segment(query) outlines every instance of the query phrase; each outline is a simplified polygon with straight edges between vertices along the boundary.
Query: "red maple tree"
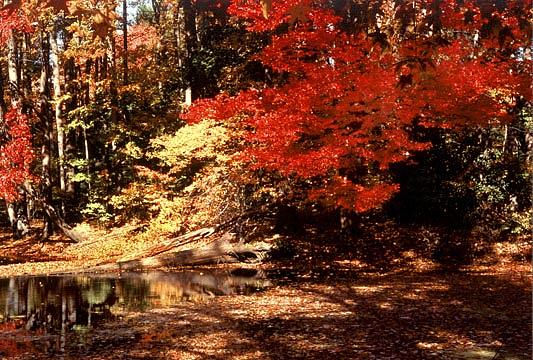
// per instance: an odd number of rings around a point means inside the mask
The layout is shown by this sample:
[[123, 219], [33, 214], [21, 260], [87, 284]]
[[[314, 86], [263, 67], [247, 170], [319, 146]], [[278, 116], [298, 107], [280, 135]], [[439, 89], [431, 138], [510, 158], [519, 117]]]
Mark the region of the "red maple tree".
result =
[[27, 115], [22, 114], [17, 108], [12, 108], [5, 114], [3, 126], [0, 126], [0, 154], [0, 197], [10, 201], [17, 199], [19, 193], [18, 188], [25, 181], [32, 178], [31, 171], [31, 164], [34, 158], [34, 154], [32, 148], [32, 137]]
[[[398, 185], [391, 182], [387, 171], [391, 164], [406, 160], [416, 151], [428, 149], [430, 144], [417, 141], [413, 135], [413, 129], [419, 126], [452, 128], [474, 125], [486, 125], [507, 120], [516, 96], [525, 96], [529, 85], [528, 74], [520, 71], [529, 60], [515, 54], [527, 47], [527, 2], [509, 2], [506, 9], [485, 14], [471, 1], [442, 0], [436, 8], [433, 1], [418, 1], [419, 23], [414, 31], [387, 31], [382, 24], [370, 37], [366, 32], [350, 34], [340, 29], [340, 20], [324, 1], [273, 1], [268, 13], [259, 3], [234, 1], [228, 11], [245, 20], [249, 31], [272, 33], [271, 43], [256, 56], [266, 67], [286, 75], [286, 80], [274, 86], [261, 89], [250, 89], [233, 96], [221, 94], [214, 98], [197, 101], [183, 117], [191, 121], [198, 121], [207, 117], [239, 121], [249, 129], [245, 138], [249, 146], [240, 158], [250, 162], [253, 169], [261, 168], [304, 179], [316, 185], [309, 193], [310, 199], [320, 199], [332, 205], [361, 212], [374, 208], [390, 198], [398, 189]], [[396, 13], [401, 14], [402, 7], [411, 4], [399, 4]]]

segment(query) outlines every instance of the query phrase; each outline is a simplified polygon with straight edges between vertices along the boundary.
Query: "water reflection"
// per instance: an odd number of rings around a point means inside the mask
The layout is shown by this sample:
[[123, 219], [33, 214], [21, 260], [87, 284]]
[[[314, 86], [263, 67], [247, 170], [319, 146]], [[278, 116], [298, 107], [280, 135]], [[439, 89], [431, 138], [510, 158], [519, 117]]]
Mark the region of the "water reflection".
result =
[[64, 352], [68, 346], [85, 346], [89, 340], [90, 329], [104, 321], [113, 320], [117, 315], [135, 311], [144, 311], [151, 308], [171, 306], [183, 301], [201, 300], [218, 295], [231, 295], [248, 293], [269, 286], [268, 281], [253, 273], [247, 274], [239, 273], [235, 276], [230, 274], [187, 272], [175, 273], [151, 272], [115, 275], [26, 277], [0, 278], [0, 358], [28, 354], [42, 353], [51, 354]]

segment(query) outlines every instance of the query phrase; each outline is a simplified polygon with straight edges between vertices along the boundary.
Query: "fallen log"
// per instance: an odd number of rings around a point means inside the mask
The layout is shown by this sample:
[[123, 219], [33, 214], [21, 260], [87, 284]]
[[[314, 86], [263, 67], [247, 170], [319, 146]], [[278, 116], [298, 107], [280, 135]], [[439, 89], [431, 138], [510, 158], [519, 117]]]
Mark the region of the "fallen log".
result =
[[[75, 271], [75, 273], [122, 271], [123, 270], [139, 270], [162, 267], [170, 267], [245, 262], [260, 262], [267, 258], [272, 249], [271, 243], [263, 242], [250, 243], [246, 244], [236, 240], [235, 236], [226, 230], [241, 217], [236, 217], [226, 222], [213, 227], [199, 229], [167, 240], [146, 250], [126, 256], [113, 263], [109, 263]], [[243, 216], [250, 216], [258, 213], [253, 212]]]
[[261, 262], [267, 257], [271, 249], [271, 245], [266, 243], [246, 244], [233, 244], [223, 238], [209, 243], [203, 247], [191, 249], [181, 249], [177, 248], [150, 256], [133, 259], [118, 260], [117, 265], [120, 270], [129, 270], [173, 266], [202, 265], [224, 263], [249, 262]]
[[211, 227], [204, 228], [192, 231], [182, 235], [172, 238], [166, 240], [161, 243], [141, 252], [143, 253], [130, 254], [125, 258], [119, 260], [119, 262], [126, 262], [132, 260], [137, 260], [141, 258], [146, 258], [151, 257], [189, 245], [196, 242], [198, 247], [202, 246], [201, 242], [206, 239], [210, 242], [209, 238], [215, 234], [219, 234], [224, 231], [224, 233], [216, 238], [220, 241], [224, 240], [228, 242], [235, 242], [235, 238], [227, 229], [236, 222], [245, 217], [250, 217], [261, 213], [254, 211], [237, 216], [221, 224]]
[[[204, 228], [187, 233], [182, 235], [175, 238], [170, 239], [164, 242], [160, 245], [158, 245], [149, 249], [143, 253], [145, 257], [154, 256], [161, 253], [169, 251], [176, 248], [180, 246], [184, 246], [196, 241], [209, 237], [215, 233], [216, 229], [212, 227]], [[223, 237], [224, 238], [228, 236], [227, 232]]]
[[206, 244], [201, 247], [190, 249], [184, 249], [176, 248], [151, 256], [121, 259], [114, 263], [109, 263], [72, 271], [60, 272], [62, 274], [69, 274], [92, 273], [136, 270], [137, 271], [165, 267], [172, 267], [215, 264], [226, 263], [236, 263], [240, 262], [255, 263], [261, 262], [268, 257], [272, 248], [270, 244], [263, 242], [251, 244], [233, 244], [227, 240], [228, 239], [223, 237]]

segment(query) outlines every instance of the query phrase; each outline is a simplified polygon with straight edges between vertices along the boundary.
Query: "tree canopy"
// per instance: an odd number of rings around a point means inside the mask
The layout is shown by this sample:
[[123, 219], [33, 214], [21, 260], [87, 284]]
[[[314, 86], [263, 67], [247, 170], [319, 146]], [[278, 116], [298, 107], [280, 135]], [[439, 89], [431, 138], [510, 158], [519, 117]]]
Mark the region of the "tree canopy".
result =
[[[412, 1], [372, 0], [340, 1], [312, 0], [268, 1], [153, 1], [137, 5], [112, 0], [84, 1], [20, 1], [7, 2], [0, 10], [0, 66], [1, 172], [0, 191], [8, 209], [29, 207], [26, 197], [32, 194], [43, 204], [40, 215], [52, 230], [50, 215], [42, 209], [56, 209], [59, 217], [69, 221], [95, 220], [104, 223], [156, 218], [180, 208], [175, 229], [185, 229], [193, 207], [188, 201], [211, 187], [218, 198], [205, 201], [221, 205], [217, 209], [202, 205], [195, 213], [211, 214], [198, 218], [219, 222], [249, 208], [322, 206], [321, 210], [366, 214], [389, 204], [392, 210], [411, 190], [413, 170], [421, 184], [439, 184], [461, 198], [471, 198], [479, 212], [495, 214], [501, 205], [523, 210], [529, 205], [521, 194], [531, 175], [528, 152], [531, 147], [530, 34], [531, 1], [420, 0]], [[225, 192], [220, 186], [224, 170], [237, 191]], [[516, 179], [503, 175], [511, 184], [488, 174], [516, 174]], [[453, 154], [452, 142], [459, 144], [460, 154]], [[187, 154], [187, 158], [170, 158], [174, 153]], [[183, 152], [175, 150], [175, 144], [184, 144]], [[464, 210], [470, 200], [461, 200]], [[206, 145], [201, 151], [196, 142]]]
[[392, 164], [409, 159], [414, 152], [428, 149], [432, 144], [416, 138], [416, 127], [460, 128], [467, 126], [487, 126], [508, 121], [519, 97], [528, 97], [529, 76], [522, 58], [516, 53], [526, 48], [529, 41], [520, 30], [527, 20], [515, 14], [525, 14], [527, 5], [513, 2], [504, 11], [485, 13], [473, 2], [440, 1], [416, 2], [414, 11], [412, 2], [404, 2], [395, 7], [393, 2], [383, 2], [374, 23], [357, 31], [349, 32], [341, 27], [342, 19], [326, 1], [273, 1], [260, 4], [234, 2], [229, 8], [230, 13], [241, 18], [250, 32], [270, 33], [270, 43], [254, 57], [281, 78], [264, 88], [250, 88], [232, 96], [224, 93], [213, 99], [198, 101], [184, 118], [195, 121], [210, 117], [220, 120], [233, 118], [250, 129], [245, 136], [248, 146], [241, 159], [250, 162], [254, 169], [262, 168], [308, 180], [313, 188], [308, 195], [313, 199], [321, 199], [333, 205], [361, 212], [378, 206], [398, 191], [398, 186], [391, 181], [388, 171]]

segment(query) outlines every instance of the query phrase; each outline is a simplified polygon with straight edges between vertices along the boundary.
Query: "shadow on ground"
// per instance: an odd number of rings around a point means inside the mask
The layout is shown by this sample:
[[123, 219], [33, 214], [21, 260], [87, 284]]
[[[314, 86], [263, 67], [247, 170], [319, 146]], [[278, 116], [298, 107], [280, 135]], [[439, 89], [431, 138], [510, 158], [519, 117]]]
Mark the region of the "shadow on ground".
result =
[[[361, 359], [531, 359], [531, 278], [526, 274], [509, 276], [477, 273], [434, 273], [348, 276], [322, 283], [310, 282], [293, 282], [250, 296], [230, 296], [213, 298], [207, 302], [195, 303], [187, 302], [175, 308], [125, 316], [122, 323], [109, 323], [86, 336], [84, 344], [78, 344], [65, 354], [65, 358], [94, 359]], [[33, 351], [34, 359], [40, 356]]]

